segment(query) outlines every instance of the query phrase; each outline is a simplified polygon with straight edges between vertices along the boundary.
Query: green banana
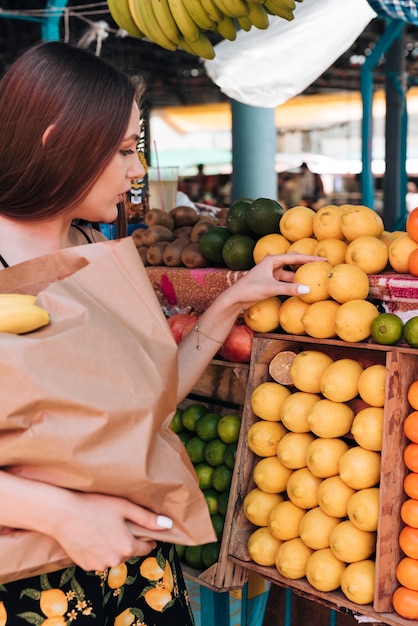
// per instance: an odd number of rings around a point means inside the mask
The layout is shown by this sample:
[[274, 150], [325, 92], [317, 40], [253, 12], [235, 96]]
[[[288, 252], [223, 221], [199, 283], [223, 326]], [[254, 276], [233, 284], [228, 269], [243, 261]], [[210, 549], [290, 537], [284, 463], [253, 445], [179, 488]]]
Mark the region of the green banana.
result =
[[179, 30], [184, 37], [190, 41], [196, 41], [198, 38], [201, 31], [189, 14], [182, 0], [168, 0], [168, 2], [171, 12]]
[[280, 17], [288, 21], [293, 21], [294, 17], [293, 11], [290, 9], [282, 8], [284, 7], [279, 5], [283, 4], [276, 1], [278, 0], [265, 0], [264, 7], [268, 13], [274, 16]]
[[241, 29], [247, 32], [251, 30], [252, 26], [253, 26], [251, 22], [246, 15], [242, 17], [235, 18], [238, 23]]
[[215, 4], [214, 4], [213, 0], [201, 0], [201, 3], [206, 12], [210, 19], [214, 21], [214, 22], [218, 22], [222, 18], [223, 14]]
[[226, 15], [224, 15], [223, 19], [218, 22], [216, 28], [217, 32], [225, 39], [232, 41], [236, 40], [237, 32], [237, 28], [234, 19]]
[[189, 14], [194, 21], [201, 30], [213, 30], [215, 26], [215, 22], [209, 17], [204, 8], [200, 0], [183, 0], [184, 5]]
[[192, 42], [188, 42], [191, 48], [197, 56], [210, 60], [215, 57], [215, 51], [211, 42], [205, 33], [201, 32], [198, 39]]
[[30, 332], [42, 327], [50, 323], [50, 317], [47, 311], [41, 307], [27, 302], [18, 301], [11, 299], [9, 303], [0, 305], [0, 332], [4, 333], [21, 334]]
[[269, 19], [268, 14], [266, 10], [263, 5], [258, 4], [254, 3], [248, 3], [249, 11], [248, 18], [253, 25], [254, 26], [259, 29], [267, 29], [269, 25]]
[[155, 17], [155, 15], [152, 9], [151, 0], [129, 0], [129, 5], [131, 14], [134, 20], [147, 37], [154, 42], [162, 47], [171, 51], [176, 50], [177, 44], [171, 41], [163, 32]]
[[161, 27], [164, 32], [170, 40], [177, 44], [179, 43], [180, 39], [180, 32], [176, 23], [173, 17], [167, 0], [152, 0], [152, 5], [154, 12], [155, 16]]
[[135, 38], [143, 38], [145, 35], [137, 26], [131, 15], [129, 8], [129, 4], [128, 0], [108, 0], [108, 7], [111, 15], [117, 25]]
[[244, 0], [212, 0], [218, 8], [225, 16], [233, 18], [240, 17], [248, 15], [249, 10], [247, 5]]

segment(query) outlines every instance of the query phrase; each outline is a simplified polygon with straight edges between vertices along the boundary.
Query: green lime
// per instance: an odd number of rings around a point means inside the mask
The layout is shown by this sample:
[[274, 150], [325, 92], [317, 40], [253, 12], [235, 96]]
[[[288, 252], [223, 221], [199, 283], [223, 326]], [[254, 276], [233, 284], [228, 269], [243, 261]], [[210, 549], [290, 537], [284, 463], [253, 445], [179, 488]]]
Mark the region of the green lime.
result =
[[219, 494], [213, 489], [206, 489], [203, 494], [207, 503], [210, 515], [214, 515], [214, 514], [218, 513], [218, 496]]
[[247, 224], [252, 231], [258, 235], [262, 236], [273, 233], [279, 233], [279, 223], [281, 218], [284, 213], [284, 209], [276, 200], [267, 198], [258, 198], [252, 202], [247, 214]]
[[418, 348], [418, 316], [413, 316], [409, 320], [405, 322], [403, 330], [403, 336], [408, 345], [414, 348]]
[[199, 419], [196, 424], [196, 433], [203, 441], [208, 442], [218, 437], [217, 430], [217, 425], [221, 417], [218, 413], [208, 412]]
[[222, 536], [224, 528], [225, 520], [224, 516], [223, 516], [218, 513], [212, 516], [211, 517], [212, 524], [218, 539], [219, 541], [222, 537]]
[[184, 430], [178, 433], [179, 440], [180, 439], [181, 440], [184, 446], [186, 446], [187, 443], [192, 437], [193, 436], [191, 432], [186, 430]]
[[201, 490], [207, 490], [212, 488], [212, 476], [214, 471], [214, 467], [206, 463], [200, 463], [194, 467], [198, 480], [199, 486]]
[[237, 445], [236, 441], [235, 443], [228, 444], [224, 454], [224, 463], [228, 468], [233, 469], [235, 464]]
[[224, 245], [231, 235], [231, 232], [225, 226], [214, 226], [208, 230], [202, 235], [199, 243], [201, 252], [206, 259], [214, 263], [220, 264], [224, 264], [222, 253], [222, 250]]
[[253, 234], [247, 223], [247, 216], [248, 210], [252, 203], [251, 199], [240, 198], [231, 204], [227, 212], [225, 220], [226, 226], [231, 234], [240, 234], [251, 235]]
[[207, 412], [207, 407], [200, 403], [194, 403], [186, 407], [183, 411], [182, 418], [183, 426], [190, 431], [195, 432], [196, 428], [196, 424], [199, 418]]
[[371, 334], [373, 338], [377, 343], [385, 345], [395, 345], [402, 337], [404, 326], [402, 319], [398, 316], [392, 313], [381, 313], [372, 321], [371, 328]]
[[223, 464], [224, 455], [226, 450], [227, 444], [221, 440], [222, 439], [217, 438], [205, 444], [204, 454], [204, 458], [206, 462], [210, 465], [214, 467]]
[[244, 271], [252, 268], [255, 264], [253, 257], [253, 252], [255, 245], [255, 239], [247, 235], [236, 234], [230, 236], [224, 245], [222, 251], [223, 259], [226, 265], [231, 269], [239, 271]]
[[218, 499], [218, 512], [225, 517], [226, 516], [229, 499], [229, 491], [227, 490], [220, 493], [219, 492]]
[[187, 564], [191, 567], [198, 569], [202, 569], [204, 566], [202, 559], [202, 546], [187, 546], [185, 550], [184, 559]]
[[179, 433], [184, 430], [184, 426], [182, 420], [182, 415], [183, 411], [179, 408], [177, 408], [172, 419], [170, 426], [173, 431], [178, 434]]
[[229, 414], [222, 416], [217, 425], [217, 433], [220, 439], [226, 443], [226, 444], [230, 444], [238, 441], [241, 423], [241, 418], [234, 414]]
[[205, 459], [205, 451], [206, 443], [198, 437], [191, 437], [187, 443], [185, 447], [190, 459], [193, 464], [197, 464], [202, 463]]
[[220, 549], [220, 545], [219, 541], [211, 543], [205, 544], [202, 547], [202, 551], [201, 555], [204, 567], [208, 568], [218, 561]]
[[179, 544], [175, 544], [175, 547], [179, 560], [184, 560], [185, 551], [187, 547]]
[[224, 492], [229, 490], [231, 484], [232, 478], [232, 470], [224, 464], [215, 467], [212, 477], [212, 485], [215, 490], [219, 492]]

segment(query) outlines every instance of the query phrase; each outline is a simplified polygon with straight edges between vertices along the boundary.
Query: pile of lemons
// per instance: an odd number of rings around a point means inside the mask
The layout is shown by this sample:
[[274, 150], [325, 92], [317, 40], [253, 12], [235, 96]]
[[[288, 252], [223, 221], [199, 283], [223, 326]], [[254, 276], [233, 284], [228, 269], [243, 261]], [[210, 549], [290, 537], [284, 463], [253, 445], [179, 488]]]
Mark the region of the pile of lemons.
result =
[[276, 568], [279, 575], [293, 580], [305, 577], [314, 589], [324, 592], [340, 589], [351, 602], [367, 604], [373, 601], [375, 564], [374, 557], [379, 505], [379, 488], [386, 372], [382, 363], [361, 363], [352, 358], [335, 358], [327, 351], [307, 349], [294, 354], [288, 368], [290, 385], [270, 380], [258, 384], [251, 393], [251, 409], [255, 419], [247, 431], [247, 446], [254, 456], [253, 486], [243, 499], [243, 511], [246, 518], [256, 528], [251, 532], [247, 546], [250, 558], [259, 565]]

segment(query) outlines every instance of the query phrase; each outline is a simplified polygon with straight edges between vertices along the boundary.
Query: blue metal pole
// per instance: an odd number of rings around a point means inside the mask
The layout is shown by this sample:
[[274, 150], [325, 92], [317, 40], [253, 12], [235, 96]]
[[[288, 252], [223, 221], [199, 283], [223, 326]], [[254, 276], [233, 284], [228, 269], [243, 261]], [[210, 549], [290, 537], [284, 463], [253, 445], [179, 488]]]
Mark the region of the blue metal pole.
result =
[[372, 113], [373, 91], [373, 70], [382, 56], [401, 32], [404, 26], [404, 22], [400, 20], [390, 20], [384, 33], [362, 66], [360, 73], [360, 78], [363, 107], [362, 130], [362, 173], [361, 177], [362, 187], [363, 204], [372, 208], [374, 207], [374, 185], [372, 171]]
[[285, 597], [284, 620], [284, 626], [291, 626], [292, 622], [292, 603], [293, 593], [291, 589], [291, 588], [286, 587], [285, 592]]
[[277, 175], [275, 171], [276, 138], [275, 117], [275, 108], [267, 108], [250, 106], [231, 100], [232, 122], [232, 162], [233, 166], [231, 199], [235, 200], [241, 197], [247, 197], [255, 199], [259, 197], [265, 197], [277, 199]]
[[67, 4], [68, 0], [48, 0], [45, 7], [46, 13], [46, 17], [42, 22], [41, 29], [42, 39], [45, 41], [51, 41], [60, 40], [60, 29], [59, 27], [61, 18], [64, 10]]
[[200, 594], [202, 621], [206, 626], [230, 626], [230, 599], [229, 592], [214, 592], [204, 586], [200, 586]]

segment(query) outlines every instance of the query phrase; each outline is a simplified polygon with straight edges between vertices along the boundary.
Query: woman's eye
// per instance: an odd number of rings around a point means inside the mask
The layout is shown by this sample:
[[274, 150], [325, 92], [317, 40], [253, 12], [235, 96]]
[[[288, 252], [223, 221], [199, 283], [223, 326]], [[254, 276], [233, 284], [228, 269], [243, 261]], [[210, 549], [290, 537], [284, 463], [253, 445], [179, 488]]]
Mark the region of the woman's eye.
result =
[[129, 156], [136, 153], [136, 150], [129, 149], [127, 150], [122, 150], [120, 151], [123, 156]]

